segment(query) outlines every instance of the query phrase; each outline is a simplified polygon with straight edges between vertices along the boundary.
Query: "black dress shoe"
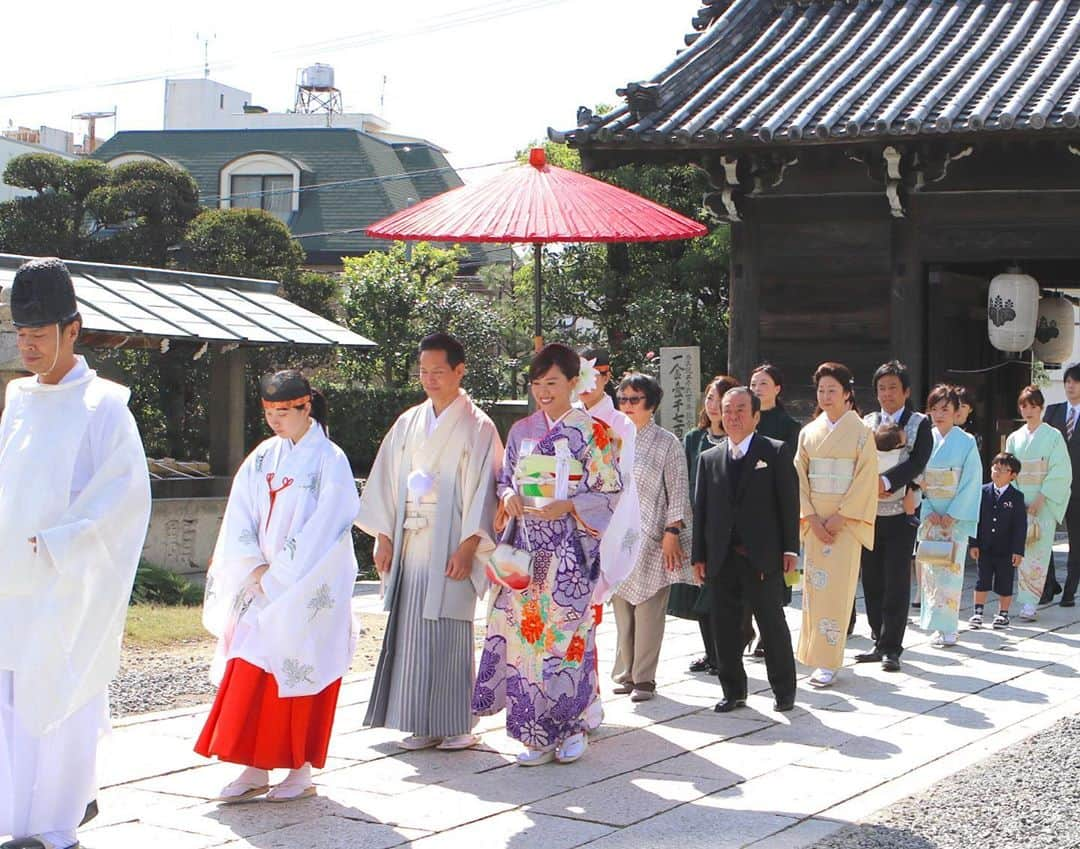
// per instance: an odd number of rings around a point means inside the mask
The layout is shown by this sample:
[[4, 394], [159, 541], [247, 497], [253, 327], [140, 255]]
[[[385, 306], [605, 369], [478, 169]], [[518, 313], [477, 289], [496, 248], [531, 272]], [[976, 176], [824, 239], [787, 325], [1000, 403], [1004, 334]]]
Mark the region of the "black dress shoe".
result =
[[[27, 837], [16, 839], [0, 844], [0, 849], [46, 849], [45, 845], [42, 841], [35, 837]], [[78, 849], [80, 843], [76, 842], [65, 849]]]
[[774, 701], [773, 710], [779, 712], [784, 712], [791, 711], [795, 705], [794, 695], [789, 697], [777, 698]]
[[714, 706], [714, 712], [723, 713], [731, 712], [739, 708], [746, 706], [746, 698], [736, 699], [732, 699], [724, 698]]
[[901, 667], [901, 663], [898, 655], [894, 654], [886, 654], [882, 660], [881, 664], [883, 671], [894, 672], [900, 671]]
[[1060, 602], [1060, 607], [1075, 607], [1075, 601], [1074, 597], [1064, 598], [1064, 596]]
[[877, 650], [869, 652], [857, 654], [855, 658], [856, 663], [881, 662], [883, 658], [881, 654]]
[[702, 657], [693, 661], [689, 666], [689, 672], [693, 673], [706, 672], [712, 667], [712, 665], [707, 657]]

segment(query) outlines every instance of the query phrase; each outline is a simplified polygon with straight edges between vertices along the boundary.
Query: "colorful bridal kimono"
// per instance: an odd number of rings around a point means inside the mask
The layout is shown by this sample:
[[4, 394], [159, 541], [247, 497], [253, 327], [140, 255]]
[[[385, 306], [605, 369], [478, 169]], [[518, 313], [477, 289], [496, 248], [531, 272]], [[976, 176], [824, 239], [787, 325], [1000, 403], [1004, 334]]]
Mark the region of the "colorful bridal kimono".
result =
[[1015, 455], [1021, 462], [1021, 471], [1014, 484], [1021, 490], [1028, 505], [1041, 493], [1045, 502], [1035, 518], [1038, 524], [1038, 539], [1032, 541], [1030, 529], [1023, 560], [1018, 570], [1016, 601], [1021, 607], [1034, 607], [1038, 604], [1045, 582], [1057, 524], [1063, 521], [1070, 497], [1072, 474], [1071, 462], [1066, 444], [1060, 432], [1051, 425], [1042, 422], [1033, 433], [1026, 425], [1010, 434], [1006, 443], [1006, 451]]
[[[957, 631], [964, 570], [969, 538], [976, 536], [981, 499], [982, 469], [976, 440], [958, 427], [952, 427], [944, 438], [934, 429], [934, 447], [924, 474], [922, 521], [917, 534], [918, 541], [926, 539], [948, 540], [954, 543], [953, 562], [946, 566], [920, 562], [921, 609], [920, 628], [951, 635]], [[930, 524], [927, 517], [932, 513], [948, 515], [955, 520], [950, 532]]]
[[613, 515], [622, 487], [611, 430], [581, 410], [574, 409], [552, 424], [542, 410], [515, 424], [510, 431], [497, 491], [500, 499], [511, 489], [522, 495], [527, 507], [538, 507], [560, 497], [562, 487], [574, 507], [566, 517], [550, 522], [528, 516], [511, 523], [505, 535], [515, 547], [533, 552], [533, 580], [522, 593], [503, 588], [493, 595], [488, 617], [487, 633], [473, 696], [473, 711], [478, 715], [490, 715], [507, 708], [507, 734], [533, 749], [549, 749], [572, 735], [585, 731], [584, 713], [593, 698], [597, 683], [593, 593], [600, 575], [599, 542]]
[[[856, 591], [862, 548], [873, 548], [878, 489], [878, 459], [872, 432], [853, 411], [847, 411], [832, 428], [824, 412], [800, 431], [795, 463], [799, 478], [801, 530], [804, 547], [804, 588], [802, 600], [802, 620], [797, 659], [808, 666], [833, 670], [842, 666], [848, 624]], [[810, 530], [808, 516], [816, 515], [825, 520], [838, 513], [848, 520], [831, 545], [825, 545]]]
[[[347, 458], [315, 421], [297, 443], [277, 435], [260, 443], [241, 465], [233, 484], [207, 578], [203, 623], [218, 639], [217, 652], [210, 669], [211, 680], [221, 686], [195, 750], [201, 755], [260, 768], [298, 768], [308, 761], [318, 768], [324, 764], [342, 675], [348, 670], [355, 644], [351, 601], [357, 570], [350, 529], [359, 509], [358, 493]], [[258, 586], [250, 575], [260, 564], [270, 564]]]

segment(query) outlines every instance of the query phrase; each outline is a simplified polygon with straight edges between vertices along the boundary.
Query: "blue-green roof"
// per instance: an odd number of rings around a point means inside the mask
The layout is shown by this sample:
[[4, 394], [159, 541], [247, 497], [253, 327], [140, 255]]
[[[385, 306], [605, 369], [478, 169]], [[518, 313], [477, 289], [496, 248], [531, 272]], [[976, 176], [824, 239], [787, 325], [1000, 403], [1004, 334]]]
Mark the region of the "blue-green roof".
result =
[[[218, 206], [220, 169], [239, 157], [255, 153], [272, 153], [294, 161], [301, 169], [300, 209], [287, 221], [293, 234], [320, 234], [300, 240], [313, 264], [339, 262], [341, 257], [388, 249], [388, 241], [366, 237], [364, 228], [414, 202], [429, 198], [463, 184], [439, 149], [422, 140], [386, 141], [376, 135], [348, 128], [300, 128], [290, 129], [129, 131], [117, 133], [94, 152], [94, 157], [106, 161], [123, 154], [144, 153], [166, 159], [186, 169], [197, 183], [204, 206]], [[480, 246], [469, 247], [473, 261], [483, 264], [492, 261]], [[350, 181], [339, 185], [322, 185]]]

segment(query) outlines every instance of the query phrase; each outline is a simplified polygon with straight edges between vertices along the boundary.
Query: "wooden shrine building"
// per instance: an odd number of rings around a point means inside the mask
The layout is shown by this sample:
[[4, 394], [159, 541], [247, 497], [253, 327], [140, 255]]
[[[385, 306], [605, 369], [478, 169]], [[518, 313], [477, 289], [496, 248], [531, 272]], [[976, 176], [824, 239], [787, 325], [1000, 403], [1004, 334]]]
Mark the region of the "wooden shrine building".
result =
[[921, 407], [928, 386], [942, 380], [974, 388], [985, 450], [997, 448], [999, 434], [1014, 428], [1016, 392], [1030, 379], [1030, 368], [1010, 363], [988, 343], [986, 309], [989, 280], [1015, 262], [1045, 290], [1080, 290], [1080, 0], [709, 0], [697, 14], [684, 51], [653, 78], [618, 89], [626, 104], [603, 116], [579, 109], [577, 129], [549, 134], [579, 149], [588, 170], [631, 163], [693, 163], [707, 170], [714, 190], [705, 202], [732, 227], [729, 371], [745, 379], [754, 363], [768, 359], [786, 372], [789, 401], [805, 416], [813, 400], [810, 376], [817, 362], [833, 358], [854, 368], [861, 404], [873, 404], [869, 382], [875, 365], [897, 356], [913, 368], [915, 405]]

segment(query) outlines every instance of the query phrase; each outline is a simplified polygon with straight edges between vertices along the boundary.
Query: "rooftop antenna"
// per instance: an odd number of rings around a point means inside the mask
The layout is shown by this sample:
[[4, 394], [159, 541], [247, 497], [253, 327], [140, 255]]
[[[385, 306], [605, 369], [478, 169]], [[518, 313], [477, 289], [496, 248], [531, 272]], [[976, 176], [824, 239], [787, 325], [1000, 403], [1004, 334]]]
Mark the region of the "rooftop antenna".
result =
[[385, 108], [385, 97], [387, 82], [388, 79], [386, 74], [382, 75], [379, 98], [379, 112], [380, 116], [384, 114]]
[[85, 112], [73, 115], [72, 119], [85, 120], [88, 124], [87, 136], [84, 146], [84, 155], [92, 154], [97, 148], [96, 123], [98, 119], [111, 117], [115, 119], [116, 113], [116, 109], [109, 111]]
[[195, 36], [197, 41], [202, 43], [204, 58], [204, 79], [209, 79], [209, 61], [208, 54], [210, 41], [217, 39], [216, 38], [216, 34], [201, 35], [197, 32]]

